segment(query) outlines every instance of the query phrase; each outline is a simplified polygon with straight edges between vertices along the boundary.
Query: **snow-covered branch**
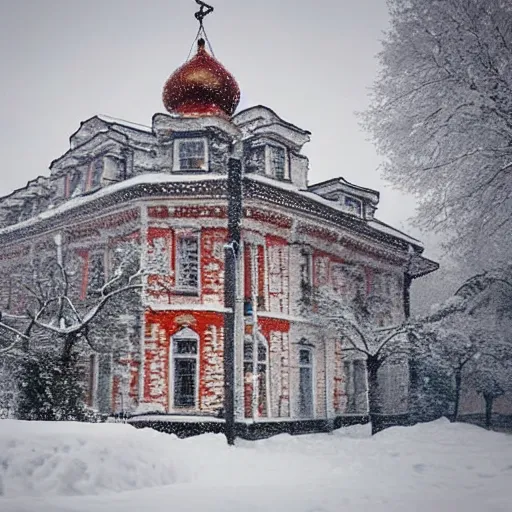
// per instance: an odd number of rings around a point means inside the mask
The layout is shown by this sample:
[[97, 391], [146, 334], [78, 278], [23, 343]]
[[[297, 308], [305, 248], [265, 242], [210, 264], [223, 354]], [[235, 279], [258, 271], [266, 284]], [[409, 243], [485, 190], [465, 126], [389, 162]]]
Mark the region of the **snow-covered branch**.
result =
[[512, 88], [510, 30], [512, 23], [512, 4], [499, 0], [453, 0], [441, 2], [418, 0], [389, 0], [391, 27], [386, 35], [379, 58], [382, 70], [372, 89], [371, 107], [361, 116], [364, 127], [370, 132], [379, 152], [385, 156], [384, 175], [392, 184], [419, 198], [416, 221], [419, 226], [444, 232], [449, 236], [448, 250], [462, 252], [473, 262], [507, 260], [512, 242], [508, 235], [512, 213]]

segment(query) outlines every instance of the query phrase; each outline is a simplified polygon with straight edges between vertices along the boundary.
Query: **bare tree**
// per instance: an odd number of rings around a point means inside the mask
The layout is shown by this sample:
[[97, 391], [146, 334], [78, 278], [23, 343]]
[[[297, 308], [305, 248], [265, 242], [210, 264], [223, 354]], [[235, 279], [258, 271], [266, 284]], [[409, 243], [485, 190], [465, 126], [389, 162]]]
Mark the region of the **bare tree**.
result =
[[[34, 261], [31, 268], [27, 269], [19, 286], [27, 299], [24, 315], [0, 314], [0, 355], [4, 360], [18, 357], [33, 372], [35, 381], [41, 382], [39, 367], [51, 365], [56, 372], [51, 379], [61, 395], [66, 395], [67, 391], [75, 402], [80, 401], [80, 389], [71, 382], [76, 377], [78, 352], [112, 353], [115, 348], [112, 336], [105, 335], [102, 330], [117, 315], [126, 311], [131, 300], [140, 300], [133, 292], [142, 288], [139, 247], [135, 242], [126, 242], [117, 248], [113, 258], [115, 264], [107, 280], [104, 273], [92, 281], [85, 294], [78, 289], [82, 286], [82, 274], [71, 250], [65, 255], [50, 256]], [[54, 419], [49, 403], [46, 419]], [[81, 341], [84, 345], [79, 352], [77, 346]], [[49, 395], [57, 394], [53, 390]], [[66, 391], [67, 382], [70, 387]]]
[[89, 297], [85, 300], [73, 300], [71, 288], [75, 272], [56, 258], [51, 258], [39, 269], [33, 269], [32, 275], [19, 284], [30, 298], [25, 315], [10, 315], [6, 313], [0, 313], [0, 328], [4, 341], [10, 337], [8, 344], [0, 349], [0, 354], [11, 351], [24, 341], [28, 342], [36, 337], [35, 331], [44, 332], [55, 336], [62, 340], [61, 355], [63, 359], [68, 358], [78, 340], [84, 340], [93, 351], [101, 352], [102, 348], [95, 345], [90, 335], [91, 325], [104, 308], [118, 296], [142, 287], [141, 281], [142, 273], [140, 267], [134, 268], [134, 264], [138, 265], [138, 255], [134, 244], [126, 244], [118, 250], [124, 251], [123, 257], [109, 279], [96, 289], [89, 290]]
[[511, 245], [512, 201], [512, 3], [500, 0], [388, 0], [391, 17], [391, 27], [385, 37], [379, 57], [381, 72], [373, 87], [371, 107], [363, 114], [363, 124], [369, 131], [381, 154], [385, 155], [384, 176], [400, 189], [416, 195], [419, 202], [416, 219], [419, 226], [445, 232], [450, 236], [449, 247], [455, 252], [463, 252], [487, 266], [488, 262], [508, 259]]

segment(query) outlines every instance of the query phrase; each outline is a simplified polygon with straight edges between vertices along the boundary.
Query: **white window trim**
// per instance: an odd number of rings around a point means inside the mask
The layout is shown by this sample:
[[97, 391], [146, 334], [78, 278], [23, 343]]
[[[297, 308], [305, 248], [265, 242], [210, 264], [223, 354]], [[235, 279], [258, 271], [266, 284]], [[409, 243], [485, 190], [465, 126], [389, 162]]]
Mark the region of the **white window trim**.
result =
[[[199, 401], [200, 355], [201, 346], [199, 334], [188, 327], [185, 327], [179, 331], [170, 338], [169, 353], [169, 371], [168, 394], [168, 408], [169, 412], [199, 411]], [[194, 357], [188, 354], [183, 355], [174, 353], [174, 339], [195, 339], [197, 343], [197, 353], [195, 354], [196, 368], [194, 396], [194, 407], [180, 407], [176, 408], [174, 402], [174, 379], [175, 375], [174, 368], [174, 363], [176, 359], [189, 359]]]
[[[173, 151], [173, 166], [172, 170], [175, 172], [196, 172], [194, 171], [209, 172], [209, 154], [208, 139], [205, 137], [199, 137], [197, 138], [178, 138], [174, 140]], [[204, 143], [205, 151], [205, 160], [204, 169], [180, 169], [179, 147], [181, 142], [198, 142], [201, 141]]]
[[265, 175], [266, 175], [272, 178], [277, 179], [272, 173], [271, 162], [271, 147], [279, 148], [283, 149], [285, 154], [284, 181], [290, 181], [290, 166], [288, 150], [287, 146], [275, 143], [270, 144], [265, 144]]
[[[257, 330], [253, 335], [244, 335], [243, 352], [243, 367], [247, 363], [252, 363], [252, 374], [253, 380], [252, 385], [251, 408], [252, 415], [251, 419], [255, 422], [260, 421], [267, 421], [272, 415], [270, 381], [270, 350], [269, 341]], [[258, 371], [254, 372], [260, 363], [265, 364], [265, 391], [266, 413], [266, 417], [259, 417], [257, 412], [258, 408], [259, 384], [256, 385], [255, 375], [258, 375]], [[252, 343], [252, 350], [253, 356], [252, 360], [245, 359], [245, 342]], [[265, 361], [260, 361], [258, 357], [259, 354], [258, 349], [260, 344], [265, 347]]]
[[[309, 346], [298, 345], [298, 361], [297, 368], [299, 369], [298, 378], [297, 408], [297, 418], [301, 420], [311, 420], [317, 418], [316, 401], [317, 403], [316, 396], [317, 392], [316, 387], [316, 360], [313, 348]], [[300, 414], [300, 368], [311, 368], [312, 376], [312, 407], [313, 415], [310, 417], [302, 417]], [[303, 350], [307, 350], [310, 354], [310, 364], [307, 365], [300, 362], [300, 352]]]

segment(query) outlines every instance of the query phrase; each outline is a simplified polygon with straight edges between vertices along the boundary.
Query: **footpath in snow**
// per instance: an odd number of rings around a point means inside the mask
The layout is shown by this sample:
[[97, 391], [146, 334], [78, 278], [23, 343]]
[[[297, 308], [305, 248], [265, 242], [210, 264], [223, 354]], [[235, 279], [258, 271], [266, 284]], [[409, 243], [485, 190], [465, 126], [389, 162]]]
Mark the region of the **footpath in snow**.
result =
[[401, 512], [508, 512], [512, 511], [512, 435], [489, 432], [471, 425], [454, 424], [441, 420], [412, 427], [394, 427], [370, 438], [367, 426], [350, 427], [327, 434], [296, 436], [282, 435], [256, 442], [238, 440], [236, 449], [227, 447], [223, 435], [208, 434], [183, 440], [147, 429], [141, 430], [122, 424], [89, 424], [0, 420], [0, 512], [79, 512], [150, 511], [197, 512], [244, 512], [261, 511], [294, 512], [386, 511]]

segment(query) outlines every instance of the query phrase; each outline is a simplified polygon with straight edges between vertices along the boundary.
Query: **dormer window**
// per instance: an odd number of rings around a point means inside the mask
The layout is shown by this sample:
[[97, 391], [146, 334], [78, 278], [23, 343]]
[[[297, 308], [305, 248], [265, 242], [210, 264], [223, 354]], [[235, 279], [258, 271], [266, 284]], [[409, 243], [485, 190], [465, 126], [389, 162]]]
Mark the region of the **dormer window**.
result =
[[79, 169], [75, 169], [77, 170], [72, 171], [66, 176], [65, 187], [65, 197], [75, 197], [82, 194], [84, 190], [84, 177], [83, 172]]
[[289, 179], [289, 174], [287, 166], [286, 151], [284, 147], [276, 146], [268, 146], [267, 153], [268, 151], [268, 174], [272, 177], [276, 179], [281, 180]]
[[343, 200], [343, 206], [345, 210], [349, 213], [356, 215], [360, 217], [362, 216], [362, 203], [360, 200], [353, 197], [348, 196], [344, 196], [342, 200]]
[[104, 158], [95, 158], [89, 165], [88, 171], [88, 175], [87, 190], [93, 190], [100, 187], [102, 182], [104, 167]]
[[207, 142], [205, 138], [199, 139], [178, 139], [175, 141], [174, 152], [174, 171], [206, 171], [208, 167]]

